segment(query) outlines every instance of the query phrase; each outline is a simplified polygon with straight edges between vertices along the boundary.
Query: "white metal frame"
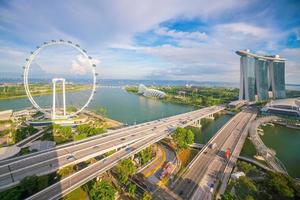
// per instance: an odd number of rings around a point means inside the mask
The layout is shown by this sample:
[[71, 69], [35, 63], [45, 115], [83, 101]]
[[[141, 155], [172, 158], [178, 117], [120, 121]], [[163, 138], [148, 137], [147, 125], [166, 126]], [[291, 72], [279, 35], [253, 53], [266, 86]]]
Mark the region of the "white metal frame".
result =
[[53, 98], [52, 115], [52, 119], [56, 119], [56, 82], [60, 81], [62, 82], [62, 86], [63, 102], [63, 116], [66, 117], [66, 105], [65, 88], [65, 79], [63, 78], [54, 78], [53, 80], [52, 78], [53, 88]]
[[91, 93], [87, 101], [79, 110], [72, 114], [67, 115], [64, 117], [71, 117], [76, 115], [86, 108], [92, 99], [94, 95], [96, 88], [96, 75], [95, 66], [96, 66], [92, 61], [92, 57], [88, 56], [85, 50], [81, 48], [78, 44], [76, 44], [72, 43], [74, 42], [61, 40], [57, 41], [53, 40], [50, 42], [45, 42], [34, 51], [33, 51], [28, 59], [26, 59], [26, 63], [24, 67], [24, 72], [23, 76], [24, 80], [24, 85], [27, 96], [34, 107], [41, 112], [48, 116], [53, 116], [48, 112], [40, 107], [33, 98], [29, 89], [28, 80], [28, 75], [30, 67], [31, 64], [38, 54], [45, 48], [55, 45], [67, 45], [74, 48], [84, 56], [89, 62], [92, 69], [93, 79], [93, 84]]

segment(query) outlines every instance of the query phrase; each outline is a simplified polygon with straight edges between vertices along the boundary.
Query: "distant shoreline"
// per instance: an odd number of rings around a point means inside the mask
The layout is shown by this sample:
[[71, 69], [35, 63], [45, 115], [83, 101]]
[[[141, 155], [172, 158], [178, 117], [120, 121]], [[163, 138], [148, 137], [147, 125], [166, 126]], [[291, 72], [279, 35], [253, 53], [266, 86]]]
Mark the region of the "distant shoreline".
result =
[[[6, 95], [0, 96], [0, 100], [4, 100], [19, 99], [25, 98], [28, 96], [25, 94], [25, 90], [21, 92], [24, 94], [22, 94], [13, 96], [7, 95], [8, 96], [4, 96]], [[81, 86], [75, 85], [75, 87], [73, 88], [69, 88], [69, 91], [66, 92], [72, 92], [83, 91], [89, 89], [85, 86]], [[34, 93], [34, 92], [30, 95], [35, 96], [45, 96], [51, 94], [52, 91], [50, 90], [48, 91], [44, 91], [41, 93]], [[22, 87], [24, 86], [18, 85], [9, 85], [6, 87]], [[61, 94], [62, 92], [61, 90], [57, 90], [57, 94]], [[4, 87], [6, 86], [1, 86]], [[7, 93], [9, 94], [9, 92]]]

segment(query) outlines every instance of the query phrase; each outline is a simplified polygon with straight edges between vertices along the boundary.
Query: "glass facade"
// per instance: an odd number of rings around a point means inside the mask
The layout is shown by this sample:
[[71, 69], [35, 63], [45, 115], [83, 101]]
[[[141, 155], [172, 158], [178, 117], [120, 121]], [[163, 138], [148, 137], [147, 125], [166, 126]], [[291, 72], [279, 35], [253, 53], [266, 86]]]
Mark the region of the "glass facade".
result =
[[262, 100], [263, 101], [269, 99], [269, 91], [273, 91], [270, 93], [270, 97], [276, 99], [281, 98], [285, 98], [285, 60], [279, 57], [278, 55], [274, 56], [261, 56], [251, 53], [247, 50], [244, 51], [237, 51], [236, 53], [241, 56], [240, 59], [240, 90], [239, 99], [243, 100], [242, 99], [250, 101]]
[[256, 84], [258, 99], [261, 100], [267, 100], [269, 96], [268, 93], [269, 89], [268, 76], [269, 75], [268, 64], [266, 60], [260, 59], [256, 59], [255, 64], [255, 68]]
[[271, 72], [272, 80], [273, 99], [274, 98], [276, 99], [281, 98], [285, 98], [286, 94], [285, 93], [285, 63], [283, 62], [272, 62], [271, 67], [272, 74]]
[[242, 79], [243, 83], [243, 87], [241, 88], [242, 92], [242, 99], [245, 99], [250, 101], [254, 101], [255, 99], [255, 58], [247, 56], [242, 56], [241, 59], [241, 70], [243, 71], [243, 75]]

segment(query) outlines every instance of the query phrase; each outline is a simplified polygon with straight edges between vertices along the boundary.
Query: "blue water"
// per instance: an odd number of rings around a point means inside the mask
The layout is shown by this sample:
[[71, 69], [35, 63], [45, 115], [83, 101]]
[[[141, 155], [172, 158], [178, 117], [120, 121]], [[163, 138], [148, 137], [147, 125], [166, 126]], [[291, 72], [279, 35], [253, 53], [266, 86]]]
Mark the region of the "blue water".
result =
[[[163, 101], [148, 98], [134, 94], [128, 93], [124, 89], [118, 88], [97, 88], [97, 91], [92, 101], [89, 105], [87, 109], [96, 110], [102, 107], [106, 108], [108, 117], [119, 121], [125, 123], [131, 124], [144, 122], [149, 121], [182, 113], [194, 110], [194, 107], [175, 104], [162, 102]], [[26, 98], [19, 98], [21, 99], [4, 100], [0, 100], [0, 110], [5, 110], [9, 109], [18, 110], [31, 106], [30, 101]], [[72, 99], [68, 98], [67, 94], [67, 103], [72, 101], [72, 103], [81, 102], [87, 96], [83, 90], [82, 92], [78, 92], [72, 93]], [[45, 95], [47, 96], [35, 97], [34, 98], [41, 106], [48, 105], [48, 107], [52, 105], [52, 95]]]

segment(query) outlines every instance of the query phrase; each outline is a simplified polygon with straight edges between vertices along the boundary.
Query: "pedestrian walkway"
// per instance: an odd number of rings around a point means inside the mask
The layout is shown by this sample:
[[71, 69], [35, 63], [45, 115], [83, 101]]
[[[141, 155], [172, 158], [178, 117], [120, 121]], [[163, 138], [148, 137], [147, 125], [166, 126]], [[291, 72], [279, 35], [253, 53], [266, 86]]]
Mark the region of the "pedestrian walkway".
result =
[[249, 133], [250, 139], [254, 145], [256, 149], [258, 154], [263, 157], [267, 164], [273, 169], [278, 172], [285, 173], [287, 174], [287, 171], [285, 167], [281, 161], [276, 157], [276, 153], [275, 151], [268, 148], [263, 142], [260, 137], [258, 133], [258, 127], [262, 124], [264, 124], [273, 121], [275, 121], [281, 119], [275, 116], [269, 116], [267, 117], [258, 118], [257, 120], [253, 121], [249, 130]]

